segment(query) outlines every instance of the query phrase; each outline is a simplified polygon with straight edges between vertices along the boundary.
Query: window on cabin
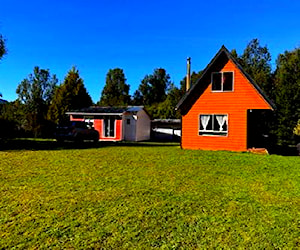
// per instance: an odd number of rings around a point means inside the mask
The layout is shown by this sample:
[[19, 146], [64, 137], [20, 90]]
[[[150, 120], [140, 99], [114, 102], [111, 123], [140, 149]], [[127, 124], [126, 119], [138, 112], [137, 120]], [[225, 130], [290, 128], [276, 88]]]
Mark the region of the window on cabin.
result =
[[127, 119], [127, 125], [130, 125], [130, 119]]
[[110, 117], [112, 118], [104, 118], [104, 136], [107, 137], [115, 137], [115, 120], [117, 119]]
[[233, 91], [233, 72], [213, 72], [212, 75], [212, 91], [226, 92], [227, 91]]
[[87, 128], [92, 129], [94, 128], [94, 119], [85, 119], [85, 121]]
[[226, 136], [228, 133], [228, 115], [222, 114], [201, 114], [199, 117], [199, 135], [211, 135]]

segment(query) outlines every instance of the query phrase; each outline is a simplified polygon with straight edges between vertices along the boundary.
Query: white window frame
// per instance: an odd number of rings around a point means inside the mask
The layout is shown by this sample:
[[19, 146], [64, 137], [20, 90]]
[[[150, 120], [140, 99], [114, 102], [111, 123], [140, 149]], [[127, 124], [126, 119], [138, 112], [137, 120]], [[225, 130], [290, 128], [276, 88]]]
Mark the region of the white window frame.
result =
[[[199, 128], [198, 133], [199, 136], [214, 136], [227, 137], [229, 132], [229, 115], [227, 114], [221, 113], [223, 114], [215, 114], [217, 113], [211, 114], [212, 113], [208, 114], [204, 113], [203, 114], [199, 114], [198, 123], [199, 123], [198, 128]], [[213, 118], [218, 115], [226, 116], [227, 117], [226, 121], [227, 129], [222, 131], [218, 130], [214, 130], [214, 123], [215, 119]], [[212, 120], [212, 129], [209, 130], [205, 129], [207, 130], [200, 129], [202, 128], [201, 123], [201, 116], [203, 116], [204, 115], [209, 115]]]
[[90, 129], [94, 128], [94, 119], [85, 118], [85, 120], [84, 120], [87, 125], [87, 127], [92, 128]]
[[[219, 72], [212, 72], [211, 75], [211, 91], [214, 92], [233, 92], [234, 90], [234, 80], [235, 78], [234, 71], [223, 71]], [[225, 73], [232, 73], [232, 90], [224, 90], [223, 83], [224, 72]], [[221, 90], [213, 90], [213, 75], [216, 74], [221, 74]]]
[[[117, 119], [114, 117], [107, 116], [109, 117], [104, 117], [103, 120], [103, 137], [106, 138], [115, 138], [116, 134], [116, 123]], [[114, 119], [114, 127], [113, 134], [114, 132], [113, 136], [106, 136], [105, 129], [106, 131], [106, 125], [105, 127], [106, 123], [105, 125], [105, 120], [109, 120], [110, 121], [112, 119]], [[109, 121], [109, 126], [111, 125]]]

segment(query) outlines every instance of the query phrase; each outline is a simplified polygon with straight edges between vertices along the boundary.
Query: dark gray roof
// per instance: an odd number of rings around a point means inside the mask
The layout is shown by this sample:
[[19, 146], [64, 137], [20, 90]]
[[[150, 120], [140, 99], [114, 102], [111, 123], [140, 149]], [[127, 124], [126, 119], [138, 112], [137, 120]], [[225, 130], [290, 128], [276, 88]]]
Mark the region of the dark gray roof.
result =
[[85, 108], [68, 112], [65, 114], [72, 115], [116, 115], [120, 115], [124, 113], [125, 112], [130, 112], [134, 113], [139, 111], [143, 109], [143, 106], [138, 106], [118, 107], [107, 107], [93, 106], [91, 107]]
[[243, 69], [241, 66], [231, 54], [224, 45], [221, 48], [211, 61], [203, 71], [202, 75], [201, 76], [197, 81], [185, 94], [181, 99], [176, 106], [176, 109], [181, 109], [185, 104], [189, 97], [198, 87], [202, 83], [202, 79], [204, 78], [207, 73], [213, 66], [220, 57], [225, 54], [229, 60], [233, 61], [233, 62], [238, 68], [241, 72], [248, 80], [259, 93], [266, 101], [270, 106], [272, 109], [276, 109], [276, 107], [274, 103], [270, 100], [262, 90], [254, 81]]
[[143, 106], [131, 106], [127, 107], [127, 110], [125, 111], [130, 112], [137, 112], [143, 109]]

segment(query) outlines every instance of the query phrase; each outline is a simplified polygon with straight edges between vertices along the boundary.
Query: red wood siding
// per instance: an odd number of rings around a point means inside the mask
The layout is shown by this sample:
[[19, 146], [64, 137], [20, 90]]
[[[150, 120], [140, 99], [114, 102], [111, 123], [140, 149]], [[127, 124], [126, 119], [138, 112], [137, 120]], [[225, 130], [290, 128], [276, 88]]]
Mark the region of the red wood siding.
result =
[[84, 121], [84, 118], [73, 118], [72, 114], [70, 117], [70, 121]]
[[98, 119], [94, 119], [94, 125], [95, 131], [96, 129], [99, 133], [99, 140], [101, 139], [103, 131], [102, 128], [102, 121], [104, 120]]
[[104, 120], [102, 119], [98, 119], [93, 122], [96, 124], [96, 121], [97, 121], [97, 129], [95, 125], [95, 128], [95, 129], [99, 130], [98, 131], [100, 136], [100, 140], [103, 141], [121, 141], [122, 139], [122, 120], [116, 120], [115, 123], [115, 136], [113, 137], [104, 137], [104, 133], [103, 129], [104, 125]]
[[[270, 109], [270, 106], [249, 81], [244, 76], [231, 60], [229, 60], [221, 71], [234, 71], [234, 92], [211, 92], [211, 83], [197, 101], [193, 105], [186, 115], [182, 116], [182, 140], [181, 142], [182, 148], [189, 149], [223, 150], [240, 151], [247, 151], [247, 109]], [[228, 114], [228, 136], [199, 136], [199, 114]]]
[[117, 120], [116, 123], [116, 133], [117, 137], [116, 135], [117, 140], [120, 140], [118, 141], [122, 140], [122, 127], [123, 121], [121, 120]]

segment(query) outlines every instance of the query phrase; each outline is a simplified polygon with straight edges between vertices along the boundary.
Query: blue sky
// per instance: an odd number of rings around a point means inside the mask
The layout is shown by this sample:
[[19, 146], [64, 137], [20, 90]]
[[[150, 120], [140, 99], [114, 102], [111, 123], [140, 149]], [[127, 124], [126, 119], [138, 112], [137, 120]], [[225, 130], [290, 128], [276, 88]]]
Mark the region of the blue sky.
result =
[[8, 53], [0, 62], [0, 89], [4, 99], [11, 101], [17, 98], [15, 91], [19, 83], [33, 71], [34, 66], [50, 70], [51, 74], [56, 74], [61, 83], [68, 71], [74, 66], [78, 68], [88, 91], [94, 102], [98, 102], [102, 90], [105, 84], [105, 76], [109, 69], [118, 67], [123, 69], [132, 94], [137, 88], [144, 76], [152, 73], [155, 68], [164, 67], [170, 75], [172, 80], [177, 86], [186, 73], [186, 57], [192, 57], [192, 71], [199, 71], [205, 67], [223, 44], [230, 50], [237, 49], [238, 53], [242, 53], [248, 42], [257, 37], [262, 45], [267, 45], [272, 56], [274, 68], [277, 55], [300, 46], [300, 0], [257, 0], [249, 1], [235, 0], [231, 1], [163, 0], [140, 1], [134, 0], [38, 0], [1, 0], [0, 21], [0, 32], [7, 40]]

